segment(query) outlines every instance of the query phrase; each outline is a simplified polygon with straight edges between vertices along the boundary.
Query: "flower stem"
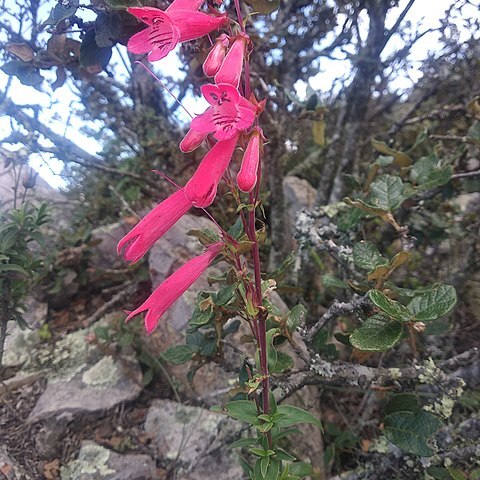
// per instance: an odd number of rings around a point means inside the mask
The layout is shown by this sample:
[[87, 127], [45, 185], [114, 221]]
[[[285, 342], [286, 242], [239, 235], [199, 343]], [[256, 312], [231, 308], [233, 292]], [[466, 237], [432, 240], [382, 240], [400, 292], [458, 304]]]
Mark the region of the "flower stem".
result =
[[[263, 308], [263, 299], [261, 277], [261, 270], [258, 239], [256, 233], [256, 207], [259, 196], [259, 187], [261, 180], [261, 170], [259, 165], [257, 179], [257, 186], [254, 192], [249, 194], [249, 203], [253, 206], [249, 213], [248, 231], [247, 235], [252, 243], [252, 249], [255, 289], [257, 307], [259, 308], [259, 312], [257, 316], [257, 339], [259, 351], [260, 367], [263, 379], [262, 382], [262, 409], [264, 414], [269, 414], [270, 409], [269, 400], [270, 393], [267, 348], [266, 323], [267, 315]], [[248, 54], [244, 62], [245, 88], [244, 87], [245, 97], [248, 99], [251, 93], [250, 68]], [[241, 30], [246, 34], [246, 30], [241, 11], [240, 0], [234, 0], [237, 15]], [[267, 436], [269, 445], [272, 445], [271, 435], [268, 432]]]

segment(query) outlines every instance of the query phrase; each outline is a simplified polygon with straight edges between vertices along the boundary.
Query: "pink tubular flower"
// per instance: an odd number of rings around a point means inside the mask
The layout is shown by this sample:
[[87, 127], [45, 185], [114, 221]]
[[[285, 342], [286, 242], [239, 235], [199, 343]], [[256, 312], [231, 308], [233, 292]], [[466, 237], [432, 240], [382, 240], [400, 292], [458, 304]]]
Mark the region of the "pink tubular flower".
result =
[[205, 134], [212, 133], [215, 139], [221, 141], [226, 140], [249, 128], [252, 124], [255, 118], [256, 112], [256, 107], [243, 97], [240, 94], [236, 88], [228, 84], [221, 84], [217, 85], [209, 84], [201, 87], [202, 94], [211, 106], [203, 114], [199, 115], [192, 120], [190, 128], [197, 132]]
[[191, 2], [184, 0], [176, 0], [165, 12], [154, 7], [136, 7], [128, 8], [128, 12], [149, 26], [129, 39], [127, 47], [130, 52], [137, 54], [149, 53], [148, 60], [152, 62], [164, 58], [179, 43], [199, 38], [229, 23], [226, 15], [214, 16], [196, 11], [199, 5], [199, 1]]
[[185, 186], [185, 195], [192, 204], [197, 207], [204, 208], [210, 205], [213, 201], [216, 195], [218, 184], [228, 165], [233, 154], [238, 138], [238, 134], [225, 141], [218, 141], [202, 160], [194, 175]]
[[257, 175], [260, 156], [260, 147], [261, 149], [260, 141], [263, 140], [263, 131], [257, 127], [253, 130], [243, 157], [241, 167], [237, 177], [237, 183], [239, 188], [244, 192], [251, 192], [257, 183]]
[[225, 58], [226, 49], [229, 43], [228, 38], [225, 34], [221, 34], [216, 40], [215, 45], [211, 49], [208, 55], [203, 64], [203, 70], [206, 76], [213, 77], [217, 73], [221, 66]]
[[204, 253], [193, 258], [177, 270], [161, 284], [155, 290], [142, 305], [127, 315], [126, 322], [135, 316], [142, 312], [147, 311], [145, 318], [145, 328], [149, 336], [157, 326], [161, 317], [170, 306], [195, 282], [211, 263], [222, 249], [223, 243], [219, 242], [209, 246]]
[[141, 259], [157, 240], [163, 236], [192, 206], [204, 208], [212, 203], [216, 195], [218, 184], [229, 163], [238, 139], [238, 135], [226, 141], [216, 143], [212, 149], [208, 152], [187, 184], [158, 205], [150, 212], [127, 234], [118, 243], [117, 249], [118, 255], [126, 245], [124, 256], [127, 261], [134, 263]]
[[180, 149], [183, 153], [188, 153], [193, 151], [200, 146], [207, 137], [207, 133], [200, 133], [190, 129], [182, 140], [179, 145]]
[[134, 263], [141, 259], [157, 240], [162, 236], [191, 208], [192, 204], [186, 197], [183, 190], [179, 190], [158, 205], [151, 211], [126, 235], [118, 242], [117, 251], [119, 255], [125, 245], [124, 257], [128, 261]]
[[214, 78], [215, 83], [218, 84], [226, 83], [231, 85], [238, 89], [241, 76], [245, 52], [250, 38], [245, 33], [240, 33], [235, 40], [228, 52], [222, 64]]

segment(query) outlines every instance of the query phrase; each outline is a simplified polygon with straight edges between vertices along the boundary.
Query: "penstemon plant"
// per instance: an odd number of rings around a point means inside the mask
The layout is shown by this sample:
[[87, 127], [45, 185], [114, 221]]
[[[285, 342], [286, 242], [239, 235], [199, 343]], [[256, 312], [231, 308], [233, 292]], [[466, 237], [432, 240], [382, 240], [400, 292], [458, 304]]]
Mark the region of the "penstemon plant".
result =
[[[270, 388], [270, 371], [281, 372], [291, 365], [289, 356], [286, 361], [273, 347], [273, 339], [278, 336], [289, 338], [296, 326], [295, 322], [272, 325], [269, 316], [272, 306], [266, 296], [273, 286], [272, 282], [262, 280], [259, 247], [264, 238], [264, 228], [257, 229], [257, 213], [260, 209], [261, 157], [265, 141], [259, 119], [266, 102], [256, 100], [250, 84], [249, 56], [253, 46], [247, 32], [239, 1], [235, 0], [236, 22], [211, 7], [209, 13], [198, 12], [203, 0], [176, 0], [164, 11], [151, 7], [128, 8], [129, 12], [148, 26], [129, 39], [128, 48], [134, 54], [148, 54], [149, 61], [156, 61], [166, 57], [178, 43], [198, 38], [224, 28], [227, 33], [221, 33], [215, 40], [203, 66], [204, 73], [214, 81], [201, 87], [201, 92], [210, 105], [204, 113], [192, 119], [190, 128], [180, 144], [181, 152], [188, 153], [204, 144], [210, 147], [189, 181], [145, 216], [118, 244], [118, 250], [131, 263], [139, 261], [154, 243], [193, 207], [203, 209], [213, 204], [219, 183], [224, 180], [237, 204], [238, 219], [228, 233], [219, 226], [217, 234], [199, 233], [199, 239], [206, 247], [204, 253], [190, 260], [164, 281], [145, 302], [128, 315], [127, 321], [145, 311], [145, 329], [150, 335], [158, 325], [162, 315], [204, 272], [220, 255], [231, 267], [225, 278], [226, 285], [212, 298], [205, 293], [200, 294], [197, 307], [190, 322], [190, 334], [195, 335], [201, 327], [213, 326], [217, 337], [207, 349], [210, 354], [220, 352], [222, 336], [229, 333], [228, 327], [223, 328], [230, 318], [239, 317], [248, 323], [256, 346], [257, 354], [254, 364], [246, 362], [240, 373], [242, 388], [241, 398], [230, 402], [217, 409], [233, 418], [251, 425], [257, 433], [255, 437], [239, 439], [232, 447], [247, 447], [254, 463], [242, 460], [242, 466], [251, 479], [300, 479], [312, 474], [311, 465], [297, 460], [278, 445], [283, 438], [296, 430], [289, 427], [299, 423], [311, 423], [321, 428], [320, 422], [308, 412], [296, 407], [285, 405], [277, 406]], [[244, 151], [240, 169], [234, 183], [229, 172], [229, 165], [235, 150], [239, 145]], [[200, 345], [186, 345], [186, 360], [195, 353], [204, 353]]]

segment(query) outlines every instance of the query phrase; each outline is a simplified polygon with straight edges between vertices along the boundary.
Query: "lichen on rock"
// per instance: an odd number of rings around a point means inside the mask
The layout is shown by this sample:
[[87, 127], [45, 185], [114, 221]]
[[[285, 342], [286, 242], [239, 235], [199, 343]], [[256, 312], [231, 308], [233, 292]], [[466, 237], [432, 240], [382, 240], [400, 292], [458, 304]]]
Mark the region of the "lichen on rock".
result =
[[99, 388], [106, 388], [117, 384], [121, 377], [116, 364], [111, 356], [105, 356], [89, 369], [82, 374], [82, 381], [87, 385]]
[[77, 459], [69, 463], [67, 467], [62, 467], [61, 472], [61, 480], [75, 480], [81, 478], [81, 476], [85, 474], [92, 475], [99, 479], [111, 474], [115, 473], [115, 470], [109, 468], [108, 463], [110, 456], [109, 450], [98, 445], [92, 444], [87, 444], [82, 446]]

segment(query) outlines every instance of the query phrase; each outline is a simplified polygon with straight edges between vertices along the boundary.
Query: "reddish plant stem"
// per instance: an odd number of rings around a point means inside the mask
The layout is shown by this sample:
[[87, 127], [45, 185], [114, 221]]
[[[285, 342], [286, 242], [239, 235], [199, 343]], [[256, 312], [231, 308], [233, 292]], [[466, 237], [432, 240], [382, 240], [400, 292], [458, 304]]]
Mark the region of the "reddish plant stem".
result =
[[[257, 338], [259, 352], [261, 373], [264, 378], [262, 381], [263, 405], [263, 413], [268, 414], [270, 410], [269, 399], [269, 376], [267, 350], [266, 325], [266, 316], [262, 306], [263, 302], [259, 248], [256, 232], [256, 207], [259, 196], [259, 188], [261, 172], [259, 167], [257, 179], [257, 186], [254, 193], [249, 193], [249, 203], [253, 205], [249, 213], [248, 232], [248, 236], [252, 244], [252, 251], [256, 301], [259, 312], [256, 320], [258, 333]], [[245, 83], [244, 91], [246, 99], [250, 98], [251, 90], [249, 59], [247, 57], [244, 62], [244, 67]], [[242, 32], [246, 34], [246, 30], [241, 11], [240, 0], [234, 0], [238, 21]], [[271, 444], [271, 439], [269, 435], [269, 444]]]
[[[249, 238], [252, 243], [252, 251], [255, 285], [256, 299], [257, 305], [260, 309], [257, 319], [258, 329], [258, 338], [260, 365], [263, 378], [262, 382], [263, 398], [263, 413], [269, 414], [269, 377], [267, 351], [266, 326], [266, 318], [262, 306], [262, 300], [261, 271], [259, 249], [255, 226], [255, 207], [249, 212]], [[255, 194], [249, 193], [250, 203], [256, 204], [257, 200]]]

